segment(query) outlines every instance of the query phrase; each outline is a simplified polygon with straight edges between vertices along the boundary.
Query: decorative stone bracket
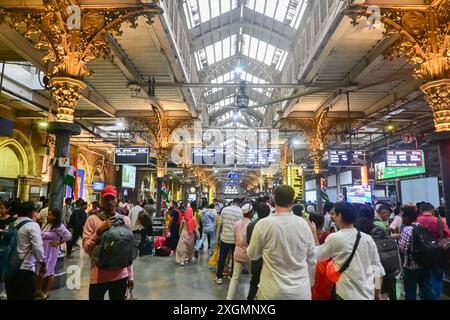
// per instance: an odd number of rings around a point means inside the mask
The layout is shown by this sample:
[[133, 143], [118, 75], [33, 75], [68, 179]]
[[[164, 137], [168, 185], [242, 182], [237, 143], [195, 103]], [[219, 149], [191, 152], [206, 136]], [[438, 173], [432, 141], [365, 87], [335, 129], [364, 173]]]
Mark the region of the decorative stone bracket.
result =
[[[433, 111], [436, 132], [450, 131], [450, 105], [449, 101], [450, 89], [450, 0], [436, 0], [427, 5], [412, 7], [391, 6], [387, 4], [378, 6], [381, 10], [380, 20], [384, 23], [385, 28], [384, 37], [398, 35], [398, 40], [386, 50], [385, 57], [392, 59], [398, 57], [405, 58], [414, 68], [413, 76], [425, 82], [421, 89], [425, 94], [428, 102]], [[352, 24], [357, 25], [360, 17], [373, 15], [368, 6], [358, 5], [350, 5], [346, 13], [352, 20]]]

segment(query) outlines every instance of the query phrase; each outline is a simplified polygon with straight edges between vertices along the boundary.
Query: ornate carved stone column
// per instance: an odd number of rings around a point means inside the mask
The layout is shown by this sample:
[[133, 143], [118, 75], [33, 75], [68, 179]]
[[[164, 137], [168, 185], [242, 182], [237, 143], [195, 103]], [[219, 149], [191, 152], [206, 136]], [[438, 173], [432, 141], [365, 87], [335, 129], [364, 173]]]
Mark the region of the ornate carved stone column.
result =
[[[44, 52], [42, 60], [46, 66], [45, 74], [50, 80], [57, 107], [56, 121], [50, 124], [48, 132], [56, 135], [56, 145], [55, 158], [61, 157], [68, 158], [69, 150], [70, 136], [80, 134], [80, 127], [74, 124], [74, 112], [81, 92], [86, 86], [84, 79], [93, 74], [88, 68], [88, 63], [97, 59], [109, 57], [109, 44], [105, 37], [109, 32], [116, 36], [121, 34], [120, 26], [124, 22], [129, 22], [134, 29], [137, 25], [136, 21], [139, 15], [146, 14], [150, 23], [154, 15], [162, 13], [162, 11], [155, 3], [123, 6], [117, 5], [112, 8], [105, 8], [100, 5], [94, 6], [78, 6], [75, 0], [43, 0], [41, 6], [28, 7], [23, 5], [0, 7], [0, 23], [5, 23], [31, 41], [36, 48]], [[63, 208], [65, 169], [54, 165], [50, 187], [51, 193], [49, 208]]]
[[292, 153], [289, 148], [289, 143], [287, 142], [281, 146], [280, 151], [281, 152], [280, 163], [279, 167], [282, 178], [282, 182], [283, 184], [287, 184], [287, 167], [290, 162], [292, 157]]
[[283, 122], [293, 126], [301, 132], [305, 134], [306, 138], [310, 145], [311, 152], [310, 154], [313, 161], [313, 168], [314, 174], [319, 174], [321, 169], [321, 160], [324, 154], [326, 145], [328, 141], [332, 129], [337, 129], [337, 125], [344, 122], [341, 120], [335, 120], [327, 119], [329, 108], [327, 108], [320, 113], [318, 117], [311, 119], [291, 119], [293, 118], [283, 119]]
[[[425, 94], [428, 103], [433, 111], [435, 127], [436, 132], [450, 131], [450, 35], [448, 31], [450, 20], [450, 0], [435, 0], [426, 5], [414, 6], [397, 6], [386, 4], [379, 5], [381, 12], [381, 20], [385, 27], [385, 36], [398, 36], [398, 40], [389, 48], [385, 54], [388, 58], [400, 57], [404, 58], [414, 66], [413, 76], [425, 82], [421, 89]], [[354, 24], [358, 24], [361, 17], [372, 15], [367, 5], [350, 5], [347, 13], [352, 19]]]
[[29, 200], [29, 196], [30, 186], [29, 181], [26, 176], [20, 176], [19, 179], [19, 192], [18, 192], [20, 200], [23, 201], [27, 201]]
[[147, 132], [149, 136], [152, 149], [156, 152], [157, 182], [157, 192], [156, 215], [161, 216], [161, 192], [163, 179], [166, 175], [166, 166], [167, 158], [170, 152], [172, 144], [171, 140], [172, 134], [175, 130], [190, 122], [193, 118], [185, 118], [169, 119], [165, 112], [155, 98], [154, 101], [156, 103], [151, 106], [154, 114], [154, 118], [137, 118], [129, 120], [130, 127], [137, 127]]
[[187, 163], [183, 163], [182, 166], [182, 172], [183, 176], [182, 183], [182, 195], [183, 203], [186, 204], [187, 204], [188, 198], [188, 190], [190, 182], [191, 166], [191, 165]]

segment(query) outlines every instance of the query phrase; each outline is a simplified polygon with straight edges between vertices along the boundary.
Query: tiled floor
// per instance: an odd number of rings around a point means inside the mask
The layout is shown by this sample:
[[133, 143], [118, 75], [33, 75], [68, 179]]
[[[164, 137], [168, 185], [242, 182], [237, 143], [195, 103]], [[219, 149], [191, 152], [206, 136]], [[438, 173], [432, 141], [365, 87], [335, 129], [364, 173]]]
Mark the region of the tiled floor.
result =
[[[229, 279], [224, 279], [223, 286], [216, 285], [214, 281], [216, 268], [212, 268], [208, 267], [206, 254], [202, 254], [196, 262], [181, 267], [174, 262], [174, 256], [165, 257], [147, 256], [135, 260], [134, 264], [135, 286], [133, 293], [135, 298], [142, 300], [210, 300], [225, 299], [226, 297], [229, 284]], [[67, 286], [50, 292], [50, 300], [88, 300], [89, 274], [89, 257], [85, 254], [77, 251], [74, 258], [70, 260], [65, 259], [65, 269], [72, 265], [80, 266], [81, 270], [81, 288], [78, 290], [70, 290]], [[249, 287], [249, 275], [242, 275], [239, 287], [236, 293], [235, 299], [240, 300], [245, 300]], [[402, 281], [397, 281], [397, 290], [399, 299], [404, 299]], [[449, 297], [442, 296], [442, 300], [449, 300]]]
[[[196, 262], [181, 267], [174, 262], [174, 256], [165, 257], [147, 256], [135, 259], [134, 266], [135, 287], [133, 291], [134, 297], [140, 300], [185, 300], [206, 300], [225, 299], [226, 297], [229, 284], [229, 279], [224, 279], [224, 284], [220, 286], [214, 283], [216, 268], [212, 268], [208, 267], [206, 254], [202, 254]], [[70, 260], [65, 259], [65, 266], [66, 270], [71, 265], [77, 265], [81, 267], [81, 286], [80, 290], [71, 290], [66, 287], [51, 291], [50, 296], [51, 300], [88, 300], [89, 274], [89, 257], [83, 253], [76, 253], [74, 258]], [[242, 275], [240, 284], [236, 293], [235, 299], [245, 300], [249, 287], [249, 275]]]

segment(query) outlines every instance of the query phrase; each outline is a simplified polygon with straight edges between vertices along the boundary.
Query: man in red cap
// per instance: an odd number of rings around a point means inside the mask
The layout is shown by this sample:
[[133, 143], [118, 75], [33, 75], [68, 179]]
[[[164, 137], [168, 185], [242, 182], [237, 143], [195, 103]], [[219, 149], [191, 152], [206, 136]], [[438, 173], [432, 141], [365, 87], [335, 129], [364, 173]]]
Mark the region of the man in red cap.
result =
[[[131, 291], [134, 285], [133, 272], [132, 264], [127, 268], [111, 270], [106, 270], [98, 268], [92, 256], [94, 247], [99, 244], [103, 233], [111, 228], [114, 223], [116, 214], [115, 210], [117, 202], [117, 188], [108, 184], [103, 190], [101, 194], [101, 209], [100, 213], [89, 216], [84, 227], [83, 236], [83, 247], [86, 253], [91, 256], [91, 269], [89, 295], [89, 300], [104, 300], [104, 295], [108, 290], [110, 300], [124, 300], [127, 288]], [[128, 226], [132, 226], [128, 217], [124, 216], [123, 219]]]

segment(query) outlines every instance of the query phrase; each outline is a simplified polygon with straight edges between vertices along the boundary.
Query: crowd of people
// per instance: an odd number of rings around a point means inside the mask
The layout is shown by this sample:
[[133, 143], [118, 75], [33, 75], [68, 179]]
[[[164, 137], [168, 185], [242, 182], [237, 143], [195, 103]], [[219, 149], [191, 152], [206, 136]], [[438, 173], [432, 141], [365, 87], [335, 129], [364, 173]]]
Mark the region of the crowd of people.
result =
[[[164, 223], [161, 235], [156, 235], [153, 225], [156, 213], [155, 203], [151, 199], [135, 205], [117, 200], [117, 189], [113, 186], [106, 186], [101, 195], [100, 203], [89, 204], [81, 198], [74, 203], [70, 198], [66, 199], [62, 210], [48, 208], [48, 199], [42, 198], [38, 203], [14, 201], [0, 202], [0, 229], [2, 233], [1, 248], [11, 248], [11, 243], [16, 246], [6, 254], [0, 254], [4, 287], [8, 299], [17, 300], [48, 299], [53, 283], [56, 265], [62, 250], [70, 260], [81, 237], [81, 248], [91, 257], [89, 300], [103, 300], [107, 291], [111, 300], [122, 300], [134, 287], [133, 261], [136, 257], [150, 254], [172, 256], [180, 267], [193, 262], [201, 255], [207, 258], [209, 267], [216, 268], [215, 284], [223, 285], [225, 279], [230, 279], [227, 295], [227, 300], [234, 300], [243, 273], [251, 275], [247, 299], [362, 300], [398, 299], [397, 282], [403, 281], [404, 299], [415, 300], [419, 288], [419, 298], [426, 300], [440, 300], [444, 273], [449, 270], [448, 240], [450, 232], [445, 219], [445, 210], [425, 202], [392, 206], [384, 203], [356, 205], [345, 202], [325, 203], [320, 213], [312, 203], [294, 203], [295, 190], [284, 184], [275, 189], [272, 197], [261, 197], [256, 199], [236, 198], [227, 205], [215, 199], [210, 203], [205, 199], [190, 202], [174, 201], [164, 208]], [[18, 265], [15, 270], [3, 262], [15, 254]], [[15, 235], [16, 241], [6, 243], [6, 235]]]

